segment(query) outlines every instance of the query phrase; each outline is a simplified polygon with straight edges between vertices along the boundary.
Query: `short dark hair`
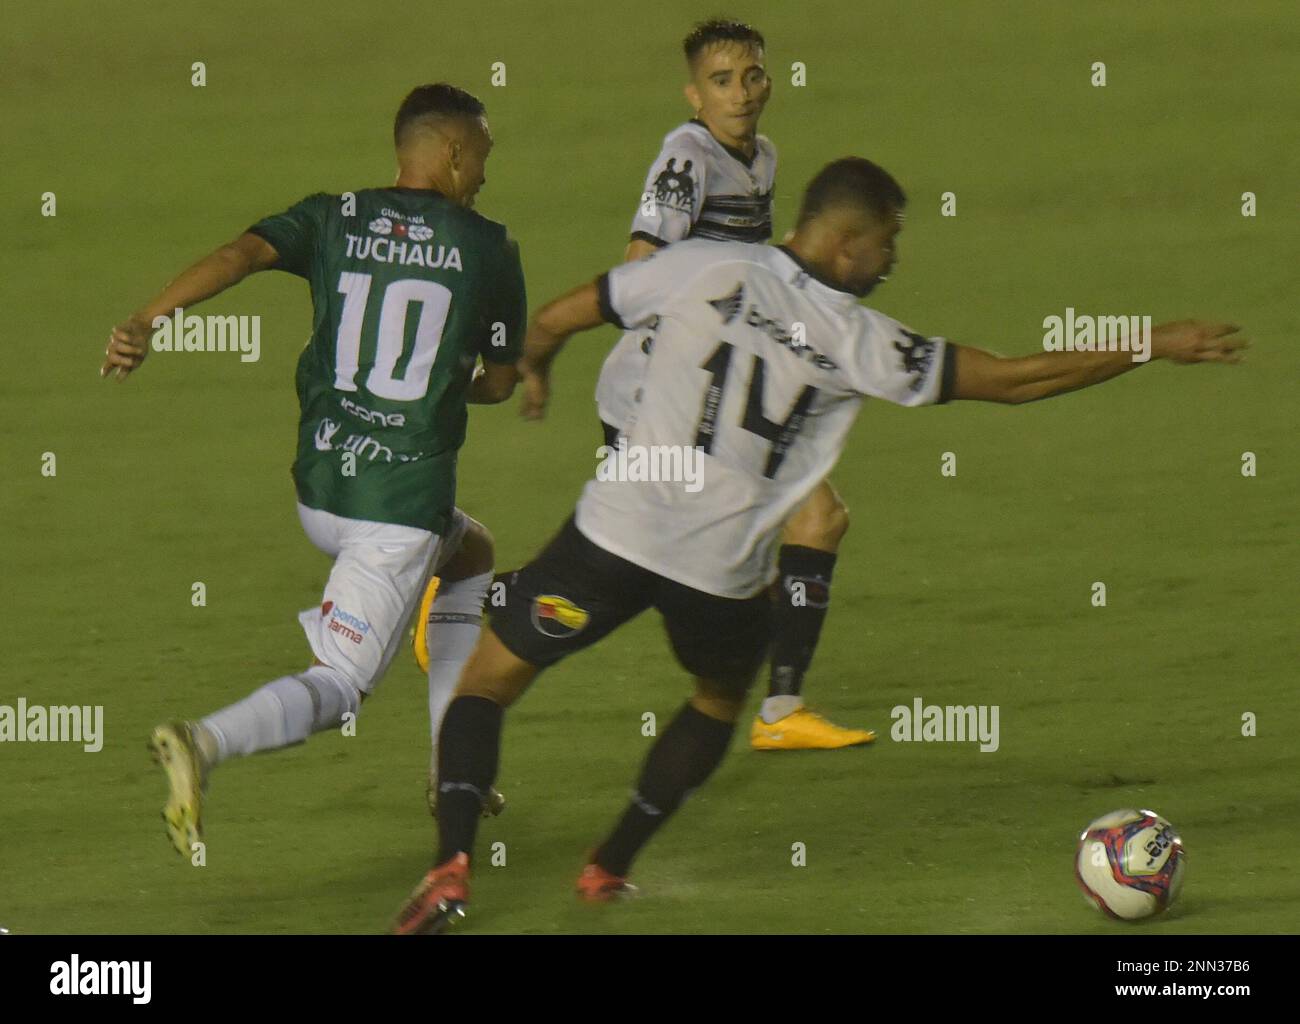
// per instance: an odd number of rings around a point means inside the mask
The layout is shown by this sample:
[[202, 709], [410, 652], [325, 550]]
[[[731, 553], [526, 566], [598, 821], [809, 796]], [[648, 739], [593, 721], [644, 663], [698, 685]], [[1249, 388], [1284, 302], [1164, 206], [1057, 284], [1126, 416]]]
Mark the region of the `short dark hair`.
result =
[[468, 92], [447, 83], [436, 83], [417, 87], [406, 96], [399, 108], [394, 121], [394, 144], [400, 147], [413, 121], [426, 116], [475, 119], [485, 115], [485, 105], [476, 97]]
[[695, 60], [705, 48], [716, 44], [730, 42], [742, 43], [756, 49], [765, 50], [765, 39], [759, 31], [748, 24], [733, 19], [716, 18], [697, 23], [683, 41], [683, 48], [688, 64], [693, 64]]
[[797, 220], [799, 227], [823, 212], [834, 207], [849, 206], [872, 214], [882, 219], [902, 210], [906, 204], [906, 196], [900, 184], [885, 170], [867, 159], [858, 157], [844, 157], [825, 166], [812, 180], [805, 189]]

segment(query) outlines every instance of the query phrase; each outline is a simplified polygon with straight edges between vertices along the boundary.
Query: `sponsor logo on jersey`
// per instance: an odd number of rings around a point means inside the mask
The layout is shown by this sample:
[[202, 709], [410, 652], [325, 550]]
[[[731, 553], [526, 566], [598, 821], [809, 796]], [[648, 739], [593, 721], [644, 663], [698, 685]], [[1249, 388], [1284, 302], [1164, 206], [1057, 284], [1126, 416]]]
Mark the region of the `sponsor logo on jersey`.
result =
[[692, 160], [686, 159], [681, 168], [677, 167], [676, 158], [672, 156], [654, 181], [654, 197], [656, 202], [674, 210], [689, 213], [693, 210], [696, 198], [695, 183], [690, 174], [693, 164]]
[[895, 341], [892, 347], [902, 355], [902, 367], [904, 372], [913, 375], [908, 389], [915, 392], [922, 388], [934, 357], [937, 343], [913, 332], [903, 331], [908, 342]]
[[335, 450], [348, 452], [372, 462], [378, 459], [390, 463], [395, 462], [404, 463], [418, 461], [429, 456], [430, 452], [420, 451], [394, 453], [392, 449], [371, 435], [352, 433], [340, 444], [336, 444], [332, 441], [340, 429], [340, 425], [327, 417], [319, 422], [314, 439], [314, 444], [317, 451], [326, 452]]
[[433, 230], [422, 223], [405, 224], [400, 220], [401, 215], [385, 210], [385, 216], [381, 216], [370, 221], [368, 228], [373, 233], [385, 236], [393, 235], [399, 238], [409, 238], [414, 241], [426, 241], [433, 237]]
[[[798, 335], [783, 323], [768, 316], [751, 303], [745, 313], [743, 323], [767, 335], [770, 339], [801, 358], [824, 370], [835, 370], [839, 367], [834, 361], [817, 350], [807, 342], [805, 330], [801, 330]], [[730, 294], [708, 301], [726, 324], [732, 323], [745, 306], [743, 283], [740, 283]]]
[[371, 410], [352, 401], [343, 395], [340, 399], [340, 406], [351, 415], [365, 422], [385, 427], [401, 427], [405, 425], [405, 414], [398, 412], [386, 414], [376, 410]]
[[574, 636], [581, 632], [589, 622], [590, 614], [566, 598], [556, 595], [541, 595], [532, 601], [531, 616], [533, 625], [541, 633], [549, 637], [562, 639]]

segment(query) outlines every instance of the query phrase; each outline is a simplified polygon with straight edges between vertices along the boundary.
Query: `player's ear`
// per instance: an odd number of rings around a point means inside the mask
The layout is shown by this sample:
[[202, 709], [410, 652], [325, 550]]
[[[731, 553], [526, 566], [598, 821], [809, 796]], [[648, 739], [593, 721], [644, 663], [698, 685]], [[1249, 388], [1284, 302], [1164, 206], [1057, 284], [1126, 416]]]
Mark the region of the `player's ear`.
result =
[[703, 105], [698, 88], [693, 81], [687, 83], [683, 91], [685, 97], [697, 116], [701, 113]]

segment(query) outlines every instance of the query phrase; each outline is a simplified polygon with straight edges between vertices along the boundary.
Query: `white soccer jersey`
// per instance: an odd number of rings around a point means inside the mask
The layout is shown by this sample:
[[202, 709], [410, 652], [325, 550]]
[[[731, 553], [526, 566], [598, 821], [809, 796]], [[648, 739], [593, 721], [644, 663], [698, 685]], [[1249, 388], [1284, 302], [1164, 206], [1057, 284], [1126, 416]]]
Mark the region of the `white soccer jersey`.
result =
[[[765, 136], [758, 135], [753, 160], [719, 142], [702, 123], [693, 120], [669, 132], [647, 176], [640, 204], [631, 226], [631, 236], [661, 246], [690, 237], [725, 241], [764, 242], [772, 235], [772, 200], [777, 157], [775, 148]], [[603, 364], [596, 390], [598, 411], [602, 421], [623, 429], [631, 419], [649, 345], [647, 330], [625, 332]]]
[[817, 280], [787, 249], [766, 245], [689, 240], [610, 271], [599, 280], [605, 318], [632, 330], [658, 319], [636, 416], [627, 431], [626, 468], [638, 457], [663, 453], [657, 446], [703, 449], [698, 483], [600, 478], [588, 482], [577, 506], [577, 526], [589, 539], [629, 561], [695, 589], [730, 598], [751, 597], [774, 579], [774, 552], [783, 522], [835, 465], [865, 395], [913, 407], [947, 400], [954, 367], [946, 340], [922, 337], [886, 315], [859, 305], [855, 296]]

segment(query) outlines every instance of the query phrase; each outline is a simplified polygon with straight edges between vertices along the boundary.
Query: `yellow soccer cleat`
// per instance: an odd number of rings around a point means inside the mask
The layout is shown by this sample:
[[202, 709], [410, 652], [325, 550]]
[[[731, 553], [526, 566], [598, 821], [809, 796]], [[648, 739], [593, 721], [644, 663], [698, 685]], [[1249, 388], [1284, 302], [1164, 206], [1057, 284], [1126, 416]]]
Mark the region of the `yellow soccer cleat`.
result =
[[430, 579], [422, 597], [416, 619], [411, 632], [414, 657], [421, 672], [427, 673], [429, 661], [427, 638], [428, 619], [430, 610], [439, 588], [440, 578], [435, 576]]
[[169, 798], [162, 814], [168, 835], [174, 849], [184, 857], [190, 857], [202, 837], [203, 774], [201, 757], [190, 724], [183, 722], [175, 722], [158, 726], [154, 729], [149, 742], [149, 748], [154, 759], [165, 771], [169, 786]]
[[751, 730], [751, 747], [756, 750], [817, 750], [836, 749], [872, 743], [876, 738], [874, 731], [842, 728], [804, 707], [800, 708], [770, 725], [756, 715]]

